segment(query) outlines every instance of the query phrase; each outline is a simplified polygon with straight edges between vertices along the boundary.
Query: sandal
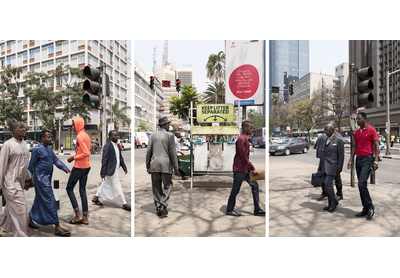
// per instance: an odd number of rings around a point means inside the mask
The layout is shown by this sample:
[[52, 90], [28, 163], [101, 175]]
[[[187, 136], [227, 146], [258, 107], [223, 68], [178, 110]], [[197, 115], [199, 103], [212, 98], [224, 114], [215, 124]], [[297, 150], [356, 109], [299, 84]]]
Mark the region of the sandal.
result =
[[67, 237], [71, 235], [71, 234], [68, 230], [61, 228], [59, 232], [57, 233], [55, 233], [55, 235], [63, 237]]
[[72, 224], [83, 224], [83, 219], [75, 220], [76, 219], [71, 219], [69, 223]]
[[96, 200], [92, 199], [92, 201], [95, 205], [102, 206], [104, 205], [98, 200]]
[[28, 222], [28, 226], [33, 229], [38, 229], [39, 227], [32, 221], [30, 222]]

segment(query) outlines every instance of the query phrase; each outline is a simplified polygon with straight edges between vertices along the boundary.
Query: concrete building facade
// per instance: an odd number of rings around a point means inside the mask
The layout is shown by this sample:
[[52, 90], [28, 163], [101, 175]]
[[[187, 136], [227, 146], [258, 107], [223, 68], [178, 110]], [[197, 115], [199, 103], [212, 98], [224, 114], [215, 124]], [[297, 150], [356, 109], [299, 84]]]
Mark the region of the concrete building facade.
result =
[[[25, 75], [29, 72], [42, 72], [47, 73], [53, 71], [58, 65], [62, 64], [83, 69], [87, 65], [94, 67], [106, 64], [106, 72], [110, 78], [110, 97], [107, 97], [107, 103], [114, 103], [116, 99], [120, 101], [120, 108], [129, 105], [129, 90], [128, 86], [129, 74], [129, 65], [128, 40], [0, 40], [0, 72], [9, 67], [21, 67], [22, 73], [19, 81], [23, 81]], [[24, 114], [26, 113], [28, 133], [32, 139], [38, 139], [38, 134], [42, 123], [36, 118], [34, 108], [29, 98], [25, 97], [21, 89], [19, 97], [25, 104]], [[85, 127], [91, 137], [101, 138], [101, 134], [99, 130], [100, 122], [100, 114], [98, 110], [90, 112], [90, 119]], [[65, 148], [71, 148], [71, 130], [72, 120], [61, 123], [59, 128], [60, 142]], [[120, 137], [129, 138], [130, 130], [128, 124], [124, 123], [119, 126]], [[55, 91], [60, 90], [63, 84], [55, 80], [47, 85], [53, 87]], [[5, 127], [0, 127], [0, 137], [5, 135]], [[112, 123], [106, 128], [109, 130], [113, 128]], [[126, 113], [130, 118], [129, 109]]]

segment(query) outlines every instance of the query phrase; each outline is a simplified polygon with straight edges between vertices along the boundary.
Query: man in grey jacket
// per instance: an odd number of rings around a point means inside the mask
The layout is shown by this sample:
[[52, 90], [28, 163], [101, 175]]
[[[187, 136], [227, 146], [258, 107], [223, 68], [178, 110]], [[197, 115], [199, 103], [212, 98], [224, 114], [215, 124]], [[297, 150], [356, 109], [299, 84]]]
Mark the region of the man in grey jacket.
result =
[[325, 179], [324, 183], [326, 192], [328, 196], [328, 206], [324, 207], [324, 210], [329, 210], [327, 211], [333, 212], [336, 208], [338, 204], [338, 200], [336, 199], [333, 187], [333, 181], [338, 174], [342, 171], [344, 160], [344, 143], [342, 139], [335, 135], [335, 129], [332, 123], [328, 123], [325, 127], [325, 135], [327, 136], [323, 143], [322, 149], [320, 153], [320, 161], [319, 168], [325, 175]]
[[167, 207], [173, 184], [172, 181], [172, 177], [173, 173], [178, 174], [178, 165], [175, 142], [174, 135], [168, 132], [169, 131], [170, 121], [165, 117], [159, 118], [160, 129], [152, 134], [150, 137], [149, 143], [146, 154], [146, 164], [147, 172], [151, 174], [153, 195], [157, 213], [158, 216], [165, 216], [168, 214]]

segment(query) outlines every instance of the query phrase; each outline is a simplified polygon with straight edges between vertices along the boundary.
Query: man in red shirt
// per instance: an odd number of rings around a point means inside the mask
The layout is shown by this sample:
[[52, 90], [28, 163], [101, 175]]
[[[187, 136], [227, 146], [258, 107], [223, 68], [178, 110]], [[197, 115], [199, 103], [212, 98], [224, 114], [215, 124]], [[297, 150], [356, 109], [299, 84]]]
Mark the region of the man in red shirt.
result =
[[249, 121], [244, 121], [242, 124], [242, 133], [239, 137], [236, 143], [236, 153], [234, 159], [233, 165], [233, 169], [234, 173], [233, 178], [234, 179], [232, 189], [229, 197], [227, 206], [226, 215], [236, 216], [240, 216], [241, 214], [236, 212], [234, 209], [236, 201], [236, 197], [240, 190], [243, 180], [244, 180], [251, 186], [252, 190], [253, 199], [254, 205], [254, 215], [265, 216], [265, 211], [262, 210], [259, 205], [259, 186], [257, 181], [250, 181], [250, 174], [251, 170], [256, 175], [258, 172], [249, 160], [249, 156], [250, 142], [249, 135], [251, 135], [253, 131], [253, 124]]
[[[354, 142], [350, 158], [347, 166], [348, 170], [351, 166], [355, 155], [357, 156], [356, 163], [356, 169], [358, 180], [358, 184], [363, 210], [355, 215], [358, 217], [367, 215], [367, 219], [371, 219], [374, 214], [374, 206], [367, 187], [367, 181], [371, 171], [371, 169], [377, 170], [378, 168], [379, 150], [378, 135], [375, 129], [366, 123], [367, 115], [363, 112], [359, 112], [356, 118], [357, 124], [361, 127], [355, 131], [354, 138]], [[374, 155], [374, 149], [375, 151], [375, 158]]]

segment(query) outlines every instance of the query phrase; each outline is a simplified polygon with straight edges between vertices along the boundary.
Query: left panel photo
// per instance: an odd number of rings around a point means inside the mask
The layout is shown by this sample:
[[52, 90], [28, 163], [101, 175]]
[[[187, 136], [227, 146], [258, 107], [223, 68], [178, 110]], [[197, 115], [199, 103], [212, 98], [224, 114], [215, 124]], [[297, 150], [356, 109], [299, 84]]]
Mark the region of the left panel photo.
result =
[[1, 200], [0, 215], [0, 237], [131, 237], [131, 152], [130, 69], [131, 41], [127, 40], [0, 40], [0, 196]]

